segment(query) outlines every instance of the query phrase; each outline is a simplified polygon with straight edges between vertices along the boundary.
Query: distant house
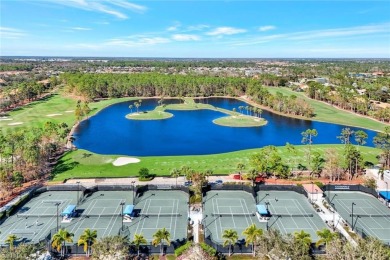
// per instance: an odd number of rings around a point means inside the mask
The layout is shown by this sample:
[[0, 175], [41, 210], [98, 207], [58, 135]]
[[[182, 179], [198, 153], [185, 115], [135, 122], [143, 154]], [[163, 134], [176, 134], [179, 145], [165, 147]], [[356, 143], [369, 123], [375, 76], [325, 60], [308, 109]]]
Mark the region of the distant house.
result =
[[319, 83], [323, 84], [328, 83], [328, 79], [320, 77], [316, 78], [313, 79], [313, 80]]

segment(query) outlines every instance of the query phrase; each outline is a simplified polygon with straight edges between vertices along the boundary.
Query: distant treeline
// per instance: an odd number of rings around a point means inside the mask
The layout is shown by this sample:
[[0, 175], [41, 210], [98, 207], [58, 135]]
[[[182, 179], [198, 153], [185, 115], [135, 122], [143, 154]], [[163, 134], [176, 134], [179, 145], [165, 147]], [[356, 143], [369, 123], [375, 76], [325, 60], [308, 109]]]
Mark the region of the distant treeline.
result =
[[66, 91], [83, 97], [87, 99], [92, 100], [99, 98], [113, 98], [131, 96], [141, 97], [159, 96], [180, 97], [191, 96], [195, 97], [222, 96], [237, 96], [246, 95], [252, 98], [252, 100], [260, 104], [282, 113], [309, 117], [313, 116], [313, 109], [307, 102], [295, 96], [283, 96], [280, 92], [273, 95], [266, 90], [258, 80], [245, 78], [229, 77], [196, 76], [188, 75], [179, 75], [152, 73], [120, 74], [113, 74], [109, 73], [103, 74], [65, 73], [61, 75], [60, 80], [67, 86]]
[[8, 64], [0, 64], [0, 71], [31, 71], [34, 67], [34, 65], [33, 64], [15, 63], [12, 63]]

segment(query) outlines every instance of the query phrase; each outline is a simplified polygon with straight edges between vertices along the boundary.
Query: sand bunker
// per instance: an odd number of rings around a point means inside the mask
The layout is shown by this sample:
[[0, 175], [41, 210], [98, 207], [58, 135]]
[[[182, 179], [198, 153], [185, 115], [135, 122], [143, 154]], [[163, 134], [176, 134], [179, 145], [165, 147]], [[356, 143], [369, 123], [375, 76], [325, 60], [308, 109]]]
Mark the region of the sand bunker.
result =
[[61, 114], [50, 114], [46, 116], [50, 117], [63, 115]]
[[9, 126], [20, 125], [24, 123], [22, 122], [16, 122], [14, 123], [10, 123], [8, 124]]
[[14, 120], [12, 118], [4, 117], [0, 117], [0, 121], [7, 121]]
[[140, 160], [136, 158], [126, 157], [120, 157], [116, 159], [113, 163], [114, 166], [122, 166], [127, 164], [136, 163], [140, 162]]
[[71, 113], [75, 111], [73, 110], [69, 110], [65, 111], [65, 113]]

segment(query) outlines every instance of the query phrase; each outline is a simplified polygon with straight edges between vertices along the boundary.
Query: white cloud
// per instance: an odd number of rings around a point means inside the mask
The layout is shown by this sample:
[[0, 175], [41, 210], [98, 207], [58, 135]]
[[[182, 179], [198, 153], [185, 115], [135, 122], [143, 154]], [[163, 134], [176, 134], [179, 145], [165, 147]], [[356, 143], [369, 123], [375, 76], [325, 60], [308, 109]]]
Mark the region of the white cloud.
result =
[[262, 32], [276, 29], [276, 26], [268, 25], [266, 26], [262, 26], [258, 28], [259, 31], [263, 31]]
[[201, 38], [197, 35], [189, 34], [176, 34], [172, 36], [172, 40], [173, 39], [177, 41], [199, 41], [200, 39]]
[[87, 31], [92, 30], [91, 28], [79, 27], [71, 27], [73, 28], [69, 28], [73, 30], [83, 31]]
[[171, 26], [166, 29], [168, 31], [177, 31], [181, 25], [181, 23], [179, 22], [175, 22], [175, 24]]
[[135, 38], [132, 40], [122, 39], [118, 38], [109, 40], [104, 44], [106, 45], [110, 45], [126, 47], [138, 47], [148, 45], [152, 45], [168, 43], [171, 41], [167, 38], [159, 37], [141, 37], [139, 38]]
[[382, 33], [390, 34], [390, 23], [386, 23], [382, 24], [351, 27], [330, 29], [318, 30], [296, 32], [283, 34], [276, 34], [267, 36], [259, 37], [248, 38], [243, 41], [236, 42], [232, 44], [233, 46], [254, 45], [268, 42], [273, 41], [279, 39], [284, 39], [293, 41], [312, 40], [319, 40], [326, 39], [331, 40], [348, 37], [354, 36], [375, 34]]
[[48, 1], [54, 4], [59, 4], [71, 7], [88, 11], [100, 12], [114, 16], [120, 19], [127, 19], [128, 17], [125, 12], [125, 11], [129, 10], [134, 12], [141, 13], [145, 12], [148, 7], [128, 2], [128, 1], [124, 0], [102, 0], [98, 1], [92, 0], [50, 0]]
[[230, 35], [242, 33], [246, 32], [246, 30], [244, 29], [235, 28], [231, 27], [219, 27], [205, 34], [213, 36], [227, 35]]
[[7, 27], [0, 27], [0, 38], [5, 39], [19, 39], [25, 36], [27, 35], [22, 31], [18, 29]]
[[209, 25], [201, 24], [197, 25], [189, 26], [186, 28], [186, 31], [200, 31], [210, 27]]

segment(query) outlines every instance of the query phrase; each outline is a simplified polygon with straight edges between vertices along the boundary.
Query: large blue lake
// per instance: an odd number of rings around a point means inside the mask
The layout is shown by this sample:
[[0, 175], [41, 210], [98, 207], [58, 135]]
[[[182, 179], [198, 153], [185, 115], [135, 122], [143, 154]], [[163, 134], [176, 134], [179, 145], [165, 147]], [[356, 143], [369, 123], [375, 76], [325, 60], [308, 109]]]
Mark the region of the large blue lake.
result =
[[[168, 111], [175, 115], [170, 119], [145, 121], [129, 120], [124, 117], [130, 112], [129, 105], [134, 102], [124, 102], [107, 107], [90, 119], [82, 122], [76, 129], [74, 134], [75, 140], [74, 144], [79, 148], [102, 154], [112, 154], [138, 156], [196, 155], [221, 153], [253, 148], [260, 148], [268, 145], [283, 146], [287, 142], [297, 145], [301, 144], [301, 133], [307, 129], [315, 128], [318, 132], [318, 136], [314, 138], [314, 144], [339, 144], [340, 140], [336, 138], [345, 126], [333, 124], [295, 119], [277, 115], [264, 110], [262, 115], [268, 122], [267, 126], [238, 128], [215, 125], [212, 120], [226, 115], [219, 112], [209, 110], [187, 111]], [[206, 102], [215, 106], [231, 110], [240, 106], [248, 106], [245, 102], [234, 99], [218, 98], [211, 98]], [[158, 99], [144, 99], [139, 111], [153, 110], [157, 105]], [[365, 130], [368, 135], [367, 145], [372, 146], [372, 139], [377, 134], [373, 131]], [[179, 103], [179, 100], [168, 100], [163, 103]], [[359, 130], [359, 128], [350, 127], [354, 130]]]

